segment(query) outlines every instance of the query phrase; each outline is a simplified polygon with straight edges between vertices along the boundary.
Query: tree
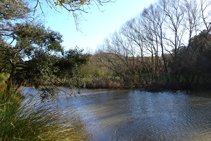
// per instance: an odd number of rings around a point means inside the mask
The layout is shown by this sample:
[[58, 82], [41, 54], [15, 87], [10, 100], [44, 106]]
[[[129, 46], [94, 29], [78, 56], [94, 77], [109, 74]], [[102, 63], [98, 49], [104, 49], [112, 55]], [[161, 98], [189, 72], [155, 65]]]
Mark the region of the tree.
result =
[[30, 12], [30, 9], [28, 7], [28, 3], [24, 0], [18, 0], [20, 1], [12, 0], [2, 0], [0, 3], [0, 36], [10, 36], [12, 29], [13, 24], [22, 22], [22, 20], [26, 19], [28, 16]]
[[[160, 81], [163, 77], [165, 83], [177, 84], [181, 82], [180, 79], [184, 74], [188, 83], [188, 79], [192, 80], [197, 69], [197, 64], [203, 70], [203, 74], [208, 73], [208, 70], [203, 60], [209, 61], [209, 55], [208, 57], [209, 49], [207, 48], [210, 44], [203, 42], [210, 39], [201, 36], [205, 34], [205, 32], [209, 32], [210, 25], [210, 10], [211, 2], [208, 0], [160, 0], [153, 4], [143, 10], [140, 15], [126, 22], [120, 30], [120, 31], [111, 36], [101, 45], [107, 49], [105, 53], [114, 54], [117, 56], [115, 57], [107, 56], [107, 62], [105, 62], [106, 59], [102, 59], [107, 66], [111, 68], [115, 73], [116, 69], [123, 68], [117, 71], [122, 74], [133, 74], [131, 73], [127, 73], [128, 64], [134, 64], [135, 60], [139, 60], [138, 57], [141, 56], [142, 60], [141, 66], [145, 67], [131, 67], [132, 71], [152, 74], [153, 83], [155, 78]], [[197, 35], [200, 30], [201, 32], [204, 28], [203, 34]], [[135, 50], [139, 46], [140, 51]], [[191, 64], [191, 57], [194, 61]], [[148, 59], [151, 54], [151, 60]], [[148, 60], [150, 61], [142, 61], [144, 60]], [[191, 71], [192, 68], [195, 71]]]
[[200, 9], [199, 5], [196, 0], [184, 0], [184, 5], [185, 13], [188, 13], [185, 16], [186, 24], [184, 25], [187, 29], [189, 33], [188, 33], [189, 35], [189, 39], [187, 40], [189, 40], [194, 36], [192, 35], [197, 35], [199, 27], [200, 27], [200, 20], [201, 16]]
[[59, 68], [59, 70], [53, 74], [58, 78], [65, 79], [66, 82], [64, 83], [69, 83], [67, 84], [71, 87], [75, 87], [73, 86], [79, 87], [82, 85], [80, 79], [81, 77], [82, 79], [83, 75], [81, 71], [81, 66], [89, 61], [90, 55], [88, 54], [83, 54], [83, 50], [81, 50], [76, 47], [75, 49], [71, 49], [65, 52], [63, 56], [59, 58], [59, 61], [54, 64], [54, 67]]
[[[190, 57], [189, 59], [191, 59], [195, 65], [193, 66], [196, 68], [192, 69], [196, 71], [196, 72], [200, 72], [201, 75], [206, 75], [204, 76], [210, 77], [211, 63], [211, 54], [210, 56], [211, 50], [211, 32], [210, 34], [211, 28], [209, 28], [207, 32], [207, 30], [202, 31], [199, 35], [194, 36], [189, 42], [189, 47], [187, 51], [188, 52]], [[187, 67], [191, 67], [190, 65]]]
[[[14, 0], [10, 0], [6, 1], [1, 1], [0, 4], [3, 7], [0, 7], [0, 12], [1, 16], [0, 20], [1, 24], [0, 31], [0, 72], [6, 72], [10, 74], [9, 79], [7, 82], [8, 91], [13, 83], [18, 84], [17, 89], [24, 83], [26, 83], [35, 86], [36, 88], [41, 85], [46, 81], [52, 84], [50, 80], [56, 77], [67, 77], [71, 78], [74, 74], [75, 75], [80, 66], [88, 60], [86, 55], [82, 55], [82, 51], [76, 50], [71, 50], [65, 53], [61, 45], [62, 41], [62, 36], [57, 32], [45, 28], [42, 24], [31, 21], [24, 21], [25, 19], [29, 20], [28, 16], [29, 16], [31, 11], [28, 7], [28, 3], [23, 0], [18, 1]], [[66, 66], [61, 66], [57, 64], [65, 63]], [[60, 1], [60, 3], [64, 3], [64, 1]], [[77, 3], [82, 5], [82, 3]], [[67, 69], [65, 67], [69, 66]]]
[[[58, 33], [44, 27], [43, 25], [30, 23], [25, 23], [21, 24], [17, 24], [12, 31], [11, 37], [13, 38], [13, 44], [8, 44], [2, 40], [0, 44], [0, 73], [5, 72], [10, 74], [7, 84], [8, 90], [11, 88], [12, 84], [17, 84], [17, 87], [15, 91], [19, 88], [24, 84], [35, 86], [35, 88], [42, 86], [47, 82], [49, 85], [53, 86], [54, 84], [51, 80], [53, 79], [59, 81], [58, 79], [66, 79], [72, 81], [68, 81], [69, 86], [79, 86], [82, 75], [80, 72], [80, 66], [86, 63], [89, 59], [89, 55], [82, 54], [82, 50], [75, 49], [64, 52], [62, 45], [61, 47], [62, 40], [62, 36]], [[41, 94], [42, 98], [46, 98], [51, 95], [55, 94], [54, 88], [43, 87], [43, 93]]]
[[[40, 25], [29, 23], [22, 24], [16, 24], [16, 26], [12, 27], [11, 35], [13, 42], [12, 44], [6, 44], [2, 43], [0, 47], [1, 55], [2, 53], [1, 60], [3, 61], [0, 67], [2, 71], [9, 71], [10, 75], [8, 82], [8, 90], [16, 79], [16, 83], [20, 84], [28, 80], [31, 84], [38, 86], [42, 78], [43, 82], [44, 81], [49, 79], [53, 72], [57, 71], [57, 68], [53, 68], [53, 64], [57, 59], [57, 53], [63, 53], [63, 49], [61, 45], [62, 40], [62, 36], [60, 34], [49, 29], [45, 29], [44, 25]], [[9, 66], [11, 69], [7, 70], [5, 66]]]
[[12, 0], [2, 0], [0, 3], [0, 16], [1, 14], [0, 18], [1, 22], [3, 20], [12, 20], [16, 19], [16, 20], [20, 19], [25, 18], [26, 14], [30, 12], [30, 9], [28, 7], [28, 3], [24, 0], [18, 0], [20, 1]]

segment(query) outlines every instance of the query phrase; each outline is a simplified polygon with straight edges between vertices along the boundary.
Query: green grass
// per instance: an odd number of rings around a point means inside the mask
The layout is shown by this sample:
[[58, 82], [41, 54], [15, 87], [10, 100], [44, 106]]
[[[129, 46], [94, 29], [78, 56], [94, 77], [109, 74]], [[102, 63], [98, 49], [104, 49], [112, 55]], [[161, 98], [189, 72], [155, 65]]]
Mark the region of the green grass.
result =
[[23, 140], [32, 140], [30, 141], [39, 140], [80, 140], [81, 138], [76, 135], [76, 133], [71, 125], [68, 126], [62, 126], [62, 124], [65, 125], [67, 121], [64, 121], [61, 117], [61, 113], [54, 108], [50, 106], [39, 106], [39, 108], [34, 108], [37, 106], [33, 102], [29, 100], [24, 104], [21, 102], [24, 100], [24, 96], [17, 92], [13, 93], [12, 90], [6, 92], [6, 85], [1, 84], [0, 89], [0, 141]]
[[9, 74], [7, 73], [0, 73], [0, 83], [5, 83], [5, 81], [9, 78]]

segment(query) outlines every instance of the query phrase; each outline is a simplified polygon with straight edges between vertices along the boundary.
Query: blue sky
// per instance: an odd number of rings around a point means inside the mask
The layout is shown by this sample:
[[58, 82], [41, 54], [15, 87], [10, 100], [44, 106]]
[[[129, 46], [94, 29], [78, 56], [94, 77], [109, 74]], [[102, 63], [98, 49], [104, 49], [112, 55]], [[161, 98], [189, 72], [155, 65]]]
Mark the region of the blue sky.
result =
[[[102, 44], [103, 39], [107, 37], [111, 33], [115, 32], [115, 30], [118, 30], [120, 26], [128, 20], [141, 12], [144, 8], [149, 6], [150, 4], [155, 2], [157, 0], [116, 0], [116, 3], [110, 3], [106, 4], [102, 7], [100, 7], [103, 12], [102, 12], [94, 5], [90, 7], [89, 13], [84, 13], [84, 20], [82, 17], [79, 26], [82, 32], [76, 30], [76, 26], [73, 18], [65, 9], [61, 9], [61, 12], [59, 13], [52, 10], [48, 7], [43, 7], [45, 14], [44, 18], [46, 27], [50, 27], [52, 30], [60, 32], [63, 36], [64, 41], [62, 45], [64, 46], [66, 50], [73, 48], [77, 46], [86, 50], [90, 50], [94, 53], [95, 50], [98, 45]], [[43, 6], [45, 5], [47, 4], [43, 4]]]

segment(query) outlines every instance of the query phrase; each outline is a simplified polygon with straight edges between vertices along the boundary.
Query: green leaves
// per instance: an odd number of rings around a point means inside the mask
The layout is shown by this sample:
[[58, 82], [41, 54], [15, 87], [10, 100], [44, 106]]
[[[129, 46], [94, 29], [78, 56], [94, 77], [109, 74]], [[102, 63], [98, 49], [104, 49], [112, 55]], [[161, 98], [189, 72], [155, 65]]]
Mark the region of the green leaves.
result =
[[60, 72], [55, 74], [59, 76], [57, 77], [62, 77], [66, 76], [69, 77], [73, 77], [75, 75], [80, 73], [80, 69], [81, 65], [87, 63], [89, 59], [89, 55], [87, 54], [82, 54], [83, 50], [80, 50], [76, 48], [75, 49], [71, 49], [65, 52], [64, 56], [61, 58], [60, 58], [59, 62], [54, 65], [60, 68]]
[[13, 0], [1, 0], [0, 5], [0, 20], [6, 20], [17, 19], [21, 19], [27, 16], [27, 15], [30, 11], [30, 9], [28, 7], [28, 3], [26, 1], [22, 0], [17, 0], [19, 1]]
[[10, 73], [10, 77], [8, 82], [8, 86], [15, 82], [15, 83], [20, 84], [24, 82], [27, 82], [37, 87], [43, 84], [43, 82], [48, 81], [53, 77], [54, 77], [54, 73], [58, 72], [59, 68], [53, 65], [58, 61], [59, 55], [63, 54], [63, 47], [61, 46], [62, 40], [62, 36], [57, 32], [55, 32], [49, 29], [45, 29], [44, 25], [39, 24], [35, 24], [26, 22], [22, 24], [16, 24], [13, 28], [12, 36], [15, 41], [12, 45], [7, 44], [2, 38], [0, 44], [1, 45], [0, 50], [1, 50], [0, 54], [1, 54], [0, 58], [3, 60], [0, 64], [0, 72], [4, 72], [6, 69], [6, 72]]
[[53, 78], [53, 74], [59, 70], [59, 68], [54, 66], [54, 63], [58, 61], [58, 58], [55, 56], [48, 54], [50, 53], [45, 53], [40, 51], [36, 51], [34, 56], [33, 56], [31, 60], [28, 61], [28, 66], [26, 74], [26, 76], [30, 83], [36, 83], [37, 86], [39, 86], [42, 82], [49, 81], [52, 76]]

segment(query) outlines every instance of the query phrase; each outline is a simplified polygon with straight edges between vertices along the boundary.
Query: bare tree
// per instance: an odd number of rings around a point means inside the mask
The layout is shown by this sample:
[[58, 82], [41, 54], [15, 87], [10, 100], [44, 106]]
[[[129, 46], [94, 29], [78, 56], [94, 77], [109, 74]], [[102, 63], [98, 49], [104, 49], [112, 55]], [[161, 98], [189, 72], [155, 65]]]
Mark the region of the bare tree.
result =
[[134, 18], [126, 22], [122, 28], [120, 30], [122, 31], [120, 31], [122, 35], [126, 37], [129, 42], [134, 45], [133, 51], [135, 51], [135, 54], [132, 56], [136, 55], [136, 57], [139, 53], [136, 48], [139, 48], [140, 50], [142, 64], [143, 62], [144, 52], [142, 32], [141, 26], [138, 20], [138, 18]]
[[211, 13], [211, 9], [210, 11], [211, 5], [211, 1], [209, 0], [200, 0], [200, 7], [201, 17], [204, 25], [207, 31], [209, 31], [209, 29], [211, 25], [211, 18], [209, 16]]
[[[195, 37], [198, 33], [203, 31], [205, 29], [204, 33], [205, 31], [210, 32], [210, 25], [211, 18], [210, 14], [211, 2], [210, 0], [160, 0], [156, 3], [152, 4], [141, 12], [139, 16], [129, 20], [122, 26], [119, 32], [114, 33], [114, 35], [109, 37], [108, 41], [104, 46], [108, 49], [107, 52], [115, 54], [120, 59], [114, 58], [113, 59], [112, 63], [118, 66], [124, 67], [121, 73], [125, 75], [128, 68], [133, 68], [133, 70], [137, 69], [136, 65], [139, 55], [141, 56], [141, 67], [137, 71], [142, 73], [145, 71], [139, 71], [144, 68], [146, 69], [148, 74], [153, 74], [158, 81], [158, 75], [165, 74], [165, 79], [167, 75], [167, 83], [170, 82], [169, 76], [171, 75], [171, 83], [175, 82], [179, 85], [185, 81], [189, 84], [195, 78], [194, 73], [189, 73], [187, 67], [191, 68], [195, 68], [189, 66], [195, 66], [193, 62], [191, 64], [191, 57], [196, 63], [198, 58], [204, 58], [199, 56], [199, 48], [195, 50], [193, 49], [194, 43], [198, 41]], [[148, 62], [144, 61], [151, 56], [151, 65], [148, 65]], [[180, 79], [181, 74], [185, 77], [181, 83]], [[187, 59], [186, 61], [182, 61], [181, 59]], [[134, 67], [129, 67], [131, 63]], [[184, 65], [184, 62], [189, 63]], [[203, 34], [204, 35], [209, 35], [208, 34]], [[112, 57], [107, 57], [110, 59]], [[139, 51], [136, 50], [139, 48]], [[136, 74], [136, 72], [132, 74]], [[134, 60], [131, 62], [129, 61]]]
[[200, 8], [197, 2], [197, 0], [185, 0], [181, 3], [183, 3], [186, 15], [185, 16], [185, 20], [184, 18], [185, 22], [184, 25], [188, 31], [188, 36], [189, 38], [188, 37], [189, 41], [195, 34], [196, 36], [200, 27], [200, 14], [201, 16], [200, 12]]
[[149, 35], [146, 36], [148, 41], [151, 42], [151, 46], [153, 47], [155, 54], [155, 68], [154, 68], [156, 79], [158, 79], [159, 67], [159, 51], [160, 47], [163, 47], [162, 41], [163, 31], [162, 25], [163, 23], [163, 19], [161, 19], [160, 14], [162, 14], [159, 10], [156, 5], [150, 5], [147, 9], [146, 7], [142, 13], [143, 18], [142, 20], [142, 24], [143, 24], [145, 28], [145, 32]]
[[174, 49], [174, 58], [177, 58], [177, 52], [178, 48], [184, 44], [183, 39], [183, 35], [185, 34], [185, 30], [186, 30], [184, 26], [183, 27], [184, 23], [185, 12], [184, 7], [181, 2], [181, 0], [162, 0], [161, 3], [162, 3], [162, 7], [160, 7], [164, 12], [164, 13], [166, 16], [166, 20], [165, 25], [167, 29], [168, 27], [168, 33], [169, 31], [168, 37], [165, 38], [165, 39], [168, 43], [168, 45]]

